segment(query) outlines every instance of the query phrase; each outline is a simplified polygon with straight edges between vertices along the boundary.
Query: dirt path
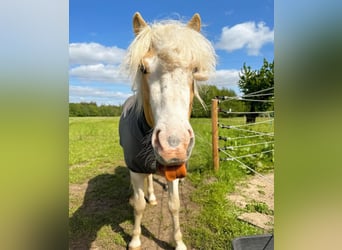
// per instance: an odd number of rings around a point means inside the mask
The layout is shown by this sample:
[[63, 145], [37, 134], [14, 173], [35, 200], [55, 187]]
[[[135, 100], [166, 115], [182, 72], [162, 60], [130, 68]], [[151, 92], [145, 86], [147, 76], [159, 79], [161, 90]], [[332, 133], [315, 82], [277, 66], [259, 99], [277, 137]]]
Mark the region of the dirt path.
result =
[[[143, 249], [175, 249], [168, 243], [172, 242], [172, 221], [170, 213], [168, 209], [168, 194], [167, 189], [163, 188], [166, 182], [164, 177], [158, 176], [154, 176], [155, 182], [155, 191], [157, 199], [158, 204], [155, 206], [147, 206], [146, 210], [145, 210], [143, 222], [146, 232], [150, 232], [143, 235], [142, 239], [142, 243]], [[193, 207], [196, 205], [190, 201], [190, 193], [193, 188], [187, 179], [183, 179], [180, 183], [179, 188], [181, 208], [180, 213], [180, 217], [181, 229], [184, 233], [185, 228], [181, 226], [186, 224]]]
[[[133, 209], [129, 204], [129, 199], [132, 192], [129, 186], [125, 193], [119, 197], [109, 195], [101, 198], [93, 198], [93, 193], [100, 193], [104, 191], [105, 187], [96, 186], [99, 181], [104, 182], [114, 182], [113, 175], [106, 175], [106, 179], [102, 177], [95, 181], [91, 180], [87, 183], [78, 185], [70, 185], [69, 190], [71, 203], [73, 201], [75, 206], [79, 207], [70, 220], [75, 221], [75, 225], [81, 223], [77, 220], [78, 214], [84, 220], [97, 220], [96, 216], [101, 213], [98, 222], [88, 225], [94, 228], [89, 232], [71, 232], [70, 249], [93, 249], [115, 249], [122, 250], [126, 249], [125, 244], [129, 242], [131, 233], [133, 228]], [[141, 237], [143, 249], [161, 249], [170, 250], [175, 248], [171, 244], [172, 222], [168, 207], [168, 193], [166, 187], [164, 177], [158, 176], [154, 176], [154, 186], [158, 204], [154, 206], [147, 204], [142, 221], [142, 235]], [[183, 234], [185, 233], [186, 228], [185, 224], [187, 223], [190, 212], [193, 216], [193, 211], [198, 210], [193, 202], [190, 201], [190, 193], [194, 189], [186, 178], [180, 182], [179, 189], [181, 207], [180, 214], [180, 221]], [[118, 238], [118, 233], [125, 242], [121, 242], [116, 244], [107, 240]], [[110, 212], [111, 206], [116, 206], [116, 210], [126, 210], [121, 214], [117, 214]], [[105, 227], [110, 227], [106, 231], [109, 235], [104, 236], [99, 236], [99, 231]], [[130, 180], [126, 176], [127, 182]]]
[[[227, 196], [227, 199], [234, 203], [239, 207], [244, 209], [246, 206], [256, 204], [260, 206], [263, 206], [264, 210], [269, 210], [274, 211], [274, 173], [265, 174], [266, 180], [263, 178], [258, 176], [254, 176], [243, 182], [238, 185], [235, 192]], [[273, 231], [274, 222], [274, 218], [273, 214], [262, 213], [258, 212], [246, 212], [241, 214], [238, 218], [254, 225], [263, 229], [267, 232]]]
[[[154, 184], [155, 192], [157, 199], [157, 205], [154, 206], [147, 204], [144, 214], [142, 225], [142, 237], [141, 237], [143, 249], [163, 249], [170, 250], [175, 248], [169, 243], [172, 243], [172, 221], [170, 213], [168, 209], [168, 195], [165, 178], [157, 175], [154, 175]], [[190, 213], [195, 204], [190, 201], [190, 193], [193, 188], [187, 179], [182, 179], [179, 186], [180, 201], [181, 205], [180, 216], [181, 229], [183, 233], [185, 229], [181, 225], [186, 223]]]
[[[71, 218], [70, 219], [70, 249], [84, 250], [91, 249], [113, 249], [122, 250], [126, 249], [126, 245], [130, 240], [133, 227], [133, 209], [129, 204], [129, 199], [132, 193], [129, 181], [129, 174], [126, 167], [117, 167], [114, 173], [105, 173], [97, 176], [85, 183], [79, 185], [75, 184], [70, 185], [69, 190]], [[166, 180], [162, 176], [154, 176], [154, 186], [158, 204], [154, 206], [147, 204], [142, 222], [142, 237], [141, 237], [143, 249], [163, 249], [167, 250], [174, 249], [171, 243], [172, 222], [168, 207], [168, 193], [165, 187]], [[273, 195], [274, 192], [273, 183], [270, 183], [259, 177], [253, 177], [239, 184], [236, 189], [236, 192], [227, 196], [227, 198], [238, 206], [244, 208], [252, 202], [265, 203], [270, 210], [274, 210]], [[184, 235], [189, 235], [187, 231], [187, 225], [199, 209], [195, 203], [190, 200], [190, 196], [194, 189], [189, 181], [186, 178], [180, 182], [179, 189], [181, 206], [180, 215], [181, 228]], [[273, 215], [268, 215], [260, 213], [242, 213], [238, 218], [269, 231], [273, 231]], [[265, 176], [273, 182], [273, 173]]]

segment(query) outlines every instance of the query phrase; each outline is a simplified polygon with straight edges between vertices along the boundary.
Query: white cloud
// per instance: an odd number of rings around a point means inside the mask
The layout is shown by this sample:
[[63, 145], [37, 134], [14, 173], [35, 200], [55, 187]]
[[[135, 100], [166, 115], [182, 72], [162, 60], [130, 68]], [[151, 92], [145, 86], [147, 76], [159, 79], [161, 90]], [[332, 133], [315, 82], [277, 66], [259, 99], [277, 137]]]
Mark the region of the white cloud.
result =
[[82, 65], [75, 67], [71, 68], [69, 71], [69, 76], [74, 77], [83, 81], [90, 82], [96, 82], [119, 83], [124, 83], [129, 81], [127, 76], [120, 72], [119, 66], [115, 65], [106, 65], [99, 63], [101, 64], [86, 65]]
[[70, 85], [69, 88], [69, 102], [77, 103], [80, 102], [95, 102], [100, 105], [103, 104], [111, 104], [116, 105], [123, 104], [126, 99], [133, 94], [129, 94], [118, 91], [114, 91], [86, 86], [80, 86]]
[[[113, 90], [116, 87], [103, 87], [102, 83], [117, 84], [122, 84], [127, 83], [127, 92], [130, 93], [129, 79], [120, 69], [120, 65], [126, 52], [125, 50], [114, 46], [112, 47], [107, 47], [97, 43], [71, 43], [69, 46], [69, 62], [70, 60], [69, 77], [72, 82], [82, 83], [81, 87], [71, 83], [69, 89], [69, 102], [95, 102], [99, 104], [112, 104], [116, 105], [121, 104], [128, 98], [129, 94]], [[99, 87], [93, 87], [94, 85]]]
[[228, 89], [232, 89], [235, 91], [239, 90], [238, 89], [238, 85], [239, 77], [240, 70], [231, 69], [229, 70], [218, 70], [216, 71], [214, 76], [211, 79], [209, 83], [210, 84], [212, 84], [220, 88], [221, 87], [227, 88]]
[[115, 46], [111, 47], [107, 47], [97, 43], [70, 43], [69, 46], [69, 60], [70, 64], [95, 64], [99, 63], [110, 64], [120, 64], [125, 54], [125, 50]]
[[232, 27], [223, 27], [220, 39], [215, 45], [215, 48], [225, 50], [229, 52], [240, 49], [246, 47], [248, 55], [260, 55], [260, 50], [264, 44], [269, 43], [274, 41], [274, 30], [272, 30], [268, 27], [262, 22], [257, 23], [253, 22], [244, 22], [236, 25]]

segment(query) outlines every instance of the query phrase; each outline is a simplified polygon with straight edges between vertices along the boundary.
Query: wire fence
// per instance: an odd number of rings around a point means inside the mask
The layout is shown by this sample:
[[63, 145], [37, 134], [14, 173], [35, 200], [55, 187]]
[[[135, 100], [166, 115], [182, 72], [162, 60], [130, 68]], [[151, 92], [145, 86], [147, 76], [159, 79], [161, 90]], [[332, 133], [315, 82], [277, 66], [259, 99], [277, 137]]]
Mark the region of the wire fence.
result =
[[[217, 96], [212, 101], [212, 124], [213, 128], [212, 135], [212, 141], [214, 168], [218, 169], [220, 165], [225, 166], [225, 162], [233, 161], [238, 163], [239, 166], [243, 167], [246, 171], [251, 172], [264, 178], [268, 181], [267, 178], [260, 173], [265, 170], [274, 168], [274, 110], [273, 105], [269, 105], [271, 110], [249, 111], [233, 110], [233, 108], [226, 108], [230, 101], [253, 102], [260, 102], [269, 103], [274, 102], [274, 97], [273, 88], [269, 88], [241, 96]], [[255, 121], [247, 120], [248, 116], [254, 116]], [[222, 102], [229, 102], [225, 105], [225, 108], [221, 107]], [[220, 113], [224, 114], [224, 117], [219, 117]]]

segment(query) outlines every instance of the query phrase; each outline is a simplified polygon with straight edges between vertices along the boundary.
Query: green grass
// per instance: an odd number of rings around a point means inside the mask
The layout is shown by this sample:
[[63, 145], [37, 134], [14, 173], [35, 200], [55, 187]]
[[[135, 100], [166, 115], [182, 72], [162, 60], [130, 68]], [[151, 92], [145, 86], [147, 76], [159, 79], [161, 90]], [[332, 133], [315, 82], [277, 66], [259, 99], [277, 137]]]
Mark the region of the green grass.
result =
[[[250, 157], [239, 158], [241, 161], [252, 169], [258, 172], [267, 172], [273, 169], [274, 156], [273, 152], [267, 152], [274, 149], [274, 136], [267, 135], [255, 137], [256, 133], [245, 131], [246, 130], [250, 130], [260, 132], [265, 134], [274, 132], [274, 125], [273, 121], [266, 117], [264, 118], [257, 118], [256, 125], [249, 124], [238, 128], [238, 130], [234, 129], [220, 129], [220, 135], [225, 137], [232, 138], [232, 140], [222, 141], [219, 142], [219, 147], [231, 147], [238, 146], [235, 148], [226, 150], [229, 154], [235, 157], [239, 157], [251, 154], [259, 153]], [[245, 125], [245, 118], [223, 118], [225, 119], [220, 119], [219, 123], [226, 125]], [[221, 152], [220, 157], [223, 158], [227, 158], [228, 156]], [[246, 169], [246, 173], [251, 174], [251, 170]], [[248, 147], [243, 146], [248, 144], [249, 145], [254, 144], [258, 144]], [[227, 165], [227, 162], [223, 162], [222, 165]], [[237, 137], [240, 139], [233, 139]], [[261, 154], [259, 152], [266, 152]]]
[[70, 183], [83, 183], [90, 178], [98, 174], [106, 172], [108, 168], [112, 167], [114, 164], [124, 166], [123, 153], [119, 145], [119, 140], [118, 127], [119, 117], [110, 118], [104, 117], [90, 117], [78, 118], [74, 117], [69, 119], [69, 163], [70, 167], [69, 174], [69, 179]]
[[[76, 197], [70, 197], [70, 238], [88, 238], [94, 240], [97, 236], [97, 241], [102, 249], [112, 249], [108, 246], [114, 243], [123, 247], [130, 237], [125, 225], [130, 224], [134, 213], [128, 204], [118, 204], [117, 201], [128, 195], [129, 183], [129, 177], [126, 170], [122, 150], [119, 144], [118, 125], [119, 117], [109, 118], [93, 117], [95, 118], [70, 118], [69, 141], [69, 178], [70, 184], [88, 184], [87, 193], [83, 196], [83, 201]], [[234, 161], [220, 162], [220, 171], [214, 172], [212, 166], [211, 137], [211, 119], [206, 119], [197, 118], [190, 120], [196, 135], [196, 142], [189, 164], [189, 171], [188, 178], [196, 189], [191, 195], [191, 199], [197, 204], [200, 212], [194, 214], [185, 224], [186, 228], [183, 228], [184, 240], [191, 248], [200, 249], [231, 249], [231, 240], [237, 236], [261, 234], [262, 230], [237, 219], [238, 214], [243, 211], [227, 200], [227, 195], [234, 191], [236, 183], [246, 178], [250, 172], [242, 168], [240, 164]], [[263, 173], [273, 169], [273, 155], [262, 158], [258, 157], [251, 159], [247, 163]], [[263, 204], [255, 203], [246, 209], [272, 213]], [[226, 124], [241, 124], [245, 121], [241, 118], [225, 119], [219, 121]], [[256, 129], [260, 131], [273, 131], [273, 124], [260, 124]], [[109, 208], [100, 210], [96, 209], [105, 201]], [[237, 136], [235, 132], [224, 130], [219, 133], [235, 133], [223, 136]], [[117, 232], [114, 238], [112, 231]], [[77, 245], [77, 241], [72, 243]], [[112, 225], [107, 224], [111, 221]], [[123, 225], [118, 228], [117, 225]]]
[[252, 203], [246, 205], [246, 210], [249, 212], [256, 212], [268, 215], [274, 215], [274, 211], [270, 209], [269, 208], [266, 203], [262, 202], [252, 201]]
[[[194, 224], [190, 226], [188, 238], [191, 242], [192, 247], [198, 249], [230, 249], [230, 243], [233, 238], [243, 235], [251, 235], [264, 233], [262, 230], [237, 219], [241, 209], [230, 203], [227, 199], [227, 194], [234, 191], [236, 183], [245, 178], [250, 172], [240, 166], [241, 165], [233, 161], [220, 162], [220, 169], [216, 174], [212, 168], [211, 135], [211, 119], [192, 119], [191, 122], [196, 135], [196, 145], [189, 163], [189, 177], [197, 190], [192, 194], [192, 198], [201, 208], [200, 216], [194, 217]], [[244, 118], [238, 118], [228, 119], [219, 119], [223, 124], [235, 125], [244, 123]], [[255, 130], [267, 132], [273, 131], [273, 127], [268, 124], [259, 124]], [[220, 135], [233, 137], [242, 135], [234, 131], [220, 130]], [[272, 167], [258, 169], [265, 172], [273, 168], [273, 163], [269, 159], [265, 159], [265, 164]], [[254, 159], [255, 167], [259, 159]], [[264, 119], [265, 118], [261, 118], [256, 121]], [[254, 162], [250, 161], [249, 164]]]

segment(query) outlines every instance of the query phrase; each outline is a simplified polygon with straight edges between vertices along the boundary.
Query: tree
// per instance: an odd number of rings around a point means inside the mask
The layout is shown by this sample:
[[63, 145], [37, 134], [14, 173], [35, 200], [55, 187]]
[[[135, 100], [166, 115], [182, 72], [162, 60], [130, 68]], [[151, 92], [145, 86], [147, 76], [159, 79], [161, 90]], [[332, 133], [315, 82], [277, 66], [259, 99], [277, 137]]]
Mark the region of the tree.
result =
[[[191, 116], [194, 117], [210, 117], [211, 115], [210, 110], [211, 112], [211, 100], [215, 98], [217, 96], [231, 96], [235, 97], [237, 95], [236, 94], [233, 90], [224, 88], [220, 89], [219, 89], [214, 85], [202, 85], [199, 89], [199, 94], [201, 98], [205, 104], [207, 108], [207, 109], [203, 108], [199, 101], [195, 97], [194, 99], [192, 112]], [[245, 110], [244, 104], [239, 101], [235, 100], [232, 100], [228, 102], [224, 102], [220, 103], [220, 108], [223, 110], [227, 110], [232, 109], [230, 110], [238, 111]], [[221, 113], [218, 115], [223, 116], [227, 116], [227, 114]]]
[[[246, 99], [261, 100], [259, 101], [246, 101], [245, 104], [248, 112], [258, 112], [267, 111], [273, 108], [273, 103], [269, 100], [272, 96], [274, 84], [274, 60], [271, 64], [264, 58], [263, 64], [260, 70], [252, 70], [250, 66], [248, 66], [244, 63], [243, 67], [241, 71], [239, 82], [239, 87], [241, 91], [244, 95]], [[256, 118], [259, 115], [256, 113], [246, 114], [246, 123], [254, 123]], [[255, 95], [251, 94], [255, 92]]]
[[94, 102], [87, 103], [83, 102], [79, 103], [69, 103], [69, 116], [72, 117], [77, 117], [98, 116], [120, 116], [122, 111], [122, 107], [121, 105], [117, 106], [113, 105], [103, 105], [99, 106]]

